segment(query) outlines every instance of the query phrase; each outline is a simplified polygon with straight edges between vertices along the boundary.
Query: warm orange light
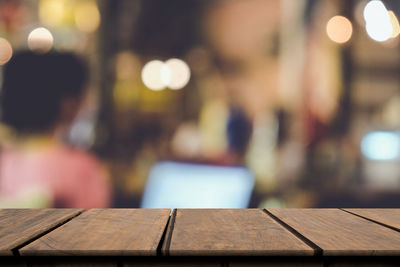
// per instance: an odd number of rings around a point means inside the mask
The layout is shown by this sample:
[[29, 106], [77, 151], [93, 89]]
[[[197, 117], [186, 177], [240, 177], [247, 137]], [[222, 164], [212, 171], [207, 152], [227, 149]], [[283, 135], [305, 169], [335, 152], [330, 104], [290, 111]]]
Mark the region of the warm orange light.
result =
[[398, 36], [400, 32], [400, 27], [399, 22], [396, 16], [392, 10], [389, 10], [388, 12], [390, 19], [390, 20], [392, 27], [392, 33], [391, 38], [394, 38]]
[[96, 31], [100, 24], [100, 13], [97, 6], [96, 2], [92, 0], [93, 1], [87, 1], [89, 0], [84, 1], [80, 0], [82, 1], [77, 2], [77, 4], [75, 12], [75, 22], [78, 29], [84, 32], [90, 33]]
[[340, 16], [333, 16], [328, 22], [326, 26], [326, 31], [329, 38], [333, 41], [337, 43], [346, 43], [351, 38], [353, 30], [352, 28], [352, 24], [346, 17]]
[[0, 38], [0, 65], [4, 65], [5, 64], [11, 59], [13, 51], [11, 45], [6, 39], [2, 38]]

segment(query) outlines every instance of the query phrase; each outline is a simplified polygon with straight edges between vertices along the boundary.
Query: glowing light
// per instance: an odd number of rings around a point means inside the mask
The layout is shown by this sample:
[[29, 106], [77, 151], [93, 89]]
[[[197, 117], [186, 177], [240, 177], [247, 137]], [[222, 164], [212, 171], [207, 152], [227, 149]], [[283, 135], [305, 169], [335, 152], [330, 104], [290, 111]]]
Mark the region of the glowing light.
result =
[[363, 15], [366, 22], [366, 31], [370, 38], [376, 41], [381, 42], [388, 40], [392, 35], [393, 30], [389, 14], [386, 8], [382, 2], [377, 0], [372, 1], [368, 2], [364, 9]]
[[328, 22], [326, 26], [326, 31], [329, 38], [333, 41], [337, 43], [344, 43], [348, 41], [351, 38], [353, 30], [352, 28], [352, 24], [346, 17], [340, 16], [333, 16]]
[[389, 10], [388, 12], [390, 19], [390, 20], [392, 27], [392, 33], [391, 38], [393, 38], [397, 37], [400, 33], [400, 27], [399, 22], [396, 16], [392, 10]]
[[137, 77], [140, 72], [141, 64], [139, 59], [136, 55], [129, 51], [122, 51], [124, 52], [119, 52], [116, 56], [115, 65], [116, 71], [116, 75], [119, 80], [121, 80], [136, 79]]
[[285, 207], [285, 203], [281, 200], [277, 198], [271, 197], [266, 199], [259, 204], [259, 208], [283, 208]]
[[182, 88], [187, 85], [190, 79], [190, 69], [188, 65], [183, 61], [177, 58], [173, 58], [166, 61], [165, 63], [161, 61], [157, 60], [151, 61], [147, 63], [144, 67], [142, 71], [142, 78], [143, 82], [149, 89], [156, 90], [161, 90], [167, 87], [173, 90], [177, 90]]
[[11, 59], [13, 51], [12, 48], [11, 44], [5, 39], [4, 38], [0, 38], [0, 65], [4, 65], [5, 64]]
[[96, 2], [92, 1], [78, 1], [74, 16], [76, 25], [78, 29], [84, 32], [90, 33], [96, 31], [99, 26], [100, 22], [100, 15]]
[[169, 68], [168, 67], [164, 62], [158, 60], [154, 60], [149, 62], [143, 67], [141, 75], [142, 76], [142, 80], [146, 87], [147, 87], [152, 90], [159, 91], [159, 90], [163, 90], [170, 81], [171, 77], [171, 73]]
[[391, 160], [396, 159], [400, 157], [400, 138], [398, 134], [393, 132], [376, 131], [366, 134], [362, 140], [361, 144], [361, 148], [363, 155], [369, 159], [374, 160]]
[[68, 3], [68, 1], [64, 0], [41, 0], [39, 3], [39, 17], [42, 23], [50, 26], [54, 26], [55, 27], [60, 26], [64, 23], [66, 15], [66, 7]]
[[33, 51], [39, 53], [45, 53], [52, 49], [54, 39], [50, 31], [45, 28], [41, 27], [37, 28], [32, 31], [31, 32], [28, 37], [28, 47]]
[[182, 88], [186, 86], [190, 79], [190, 69], [188, 65], [183, 61], [179, 59], [175, 58], [167, 60], [166, 64], [170, 70], [171, 76], [169, 83], [167, 83], [168, 88], [175, 90], [181, 89]]
[[166, 86], [170, 84], [172, 75], [171, 76], [171, 71], [169, 67], [164, 62], [160, 70], [160, 78], [164, 85]]

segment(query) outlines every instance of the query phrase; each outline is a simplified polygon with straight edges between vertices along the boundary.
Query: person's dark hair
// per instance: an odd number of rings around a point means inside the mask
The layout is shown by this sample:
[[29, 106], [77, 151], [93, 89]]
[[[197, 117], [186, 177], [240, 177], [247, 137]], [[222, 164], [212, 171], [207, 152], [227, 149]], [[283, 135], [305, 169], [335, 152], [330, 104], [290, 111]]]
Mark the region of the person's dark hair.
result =
[[4, 123], [14, 128], [21, 133], [39, 133], [52, 128], [60, 118], [61, 101], [67, 97], [80, 98], [84, 91], [84, 87], [88, 77], [88, 72], [86, 63], [72, 53], [61, 53], [53, 52], [45, 54], [36, 54], [32, 52], [24, 51], [15, 54], [10, 61], [5, 66], [3, 74], [3, 81], [1, 95], [1, 116]]

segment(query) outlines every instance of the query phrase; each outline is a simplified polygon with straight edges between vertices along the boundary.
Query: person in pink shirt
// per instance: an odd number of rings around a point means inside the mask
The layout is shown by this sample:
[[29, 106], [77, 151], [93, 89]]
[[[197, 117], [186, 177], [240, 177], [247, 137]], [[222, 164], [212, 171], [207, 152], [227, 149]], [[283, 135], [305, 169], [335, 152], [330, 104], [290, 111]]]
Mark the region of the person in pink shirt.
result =
[[32, 52], [19, 52], [4, 67], [1, 95], [1, 121], [15, 133], [12, 141], [2, 142], [0, 149], [0, 207], [41, 207], [92, 208], [110, 207], [111, 191], [106, 170], [96, 158], [87, 152], [65, 145], [56, 138], [62, 131], [68, 128], [78, 112], [87, 79], [87, 69], [85, 63], [76, 56], [70, 53], [60, 53], [52, 52], [45, 54], [36, 54]]

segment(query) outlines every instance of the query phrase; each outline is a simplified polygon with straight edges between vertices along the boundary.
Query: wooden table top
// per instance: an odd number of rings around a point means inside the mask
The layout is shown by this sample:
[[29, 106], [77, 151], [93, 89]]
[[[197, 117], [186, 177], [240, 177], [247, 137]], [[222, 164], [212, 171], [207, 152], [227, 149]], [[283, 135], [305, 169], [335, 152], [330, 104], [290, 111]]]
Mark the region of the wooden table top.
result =
[[78, 209], [2, 209], [0, 213], [0, 255], [17, 257], [32, 256], [184, 256], [266, 256], [270, 257], [289, 256], [297, 257], [332, 256], [400, 256], [400, 209], [213, 209], [177, 209], [172, 212], [168, 209], [94, 209], [86, 211]]

